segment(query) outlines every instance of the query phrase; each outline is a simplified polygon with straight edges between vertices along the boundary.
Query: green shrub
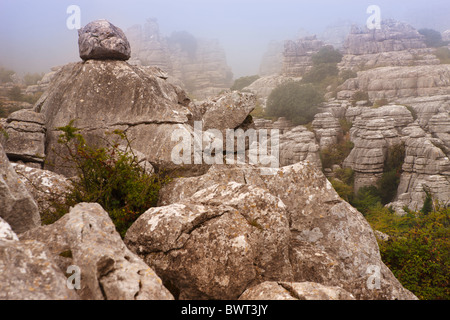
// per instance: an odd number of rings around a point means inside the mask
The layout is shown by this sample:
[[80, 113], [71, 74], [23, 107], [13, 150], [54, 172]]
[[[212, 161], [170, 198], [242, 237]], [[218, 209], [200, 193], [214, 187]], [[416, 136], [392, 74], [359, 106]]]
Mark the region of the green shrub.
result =
[[36, 85], [38, 82], [39, 81], [43, 78], [44, 74], [45, 73], [27, 73], [24, 77], [25, 84], [28, 86], [32, 85]]
[[429, 47], [440, 47], [446, 45], [446, 44], [447, 43], [443, 42], [441, 33], [438, 31], [431, 29], [424, 28], [417, 31], [425, 37], [425, 44]]
[[324, 64], [314, 65], [312, 68], [308, 73], [303, 76], [302, 82], [304, 83], [323, 84], [327, 78], [336, 77], [338, 76], [339, 72], [339, 71], [336, 64], [330, 63], [322, 63]]
[[342, 82], [344, 82], [349, 79], [355, 78], [357, 77], [357, 73], [351, 70], [347, 69], [343, 70], [342, 70], [339, 75], [342, 80]]
[[371, 208], [381, 206], [381, 200], [377, 186], [367, 186], [359, 189], [357, 194], [351, 202], [351, 205], [357, 209], [360, 212], [365, 215]]
[[341, 62], [343, 57], [342, 53], [338, 50], [336, 50], [331, 46], [325, 46], [317, 52], [318, 53], [313, 54], [311, 58], [314, 65], [327, 64], [336, 64]]
[[442, 48], [437, 48], [434, 53], [438, 59], [439, 59], [441, 64], [450, 64], [450, 51], [448, 47], [440, 47]]
[[356, 91], [353, 95], [351, 99], [353, 106], [355, 106], [357, 101], [368, 101], [370, 105], [370, 98], [368, 92], [362, 91]]
[[[87, 145], [83, 136], [77, 132], [80, 130], [72, 126], [73, 120], [66, 126], [57, 129], [63, 132], [59, 137], [59, 142], [67, 152], [67, 156], [61, 156], [73, 166], [77, 172], [76, 178], [72, 179], [73, 187], [63, 205], [70, 206], [83, 202], [95, 202], [100, 204], [109, 214], [118, 231], [123, 238], [127, 230], [136, 219], [149, 208], [157, 205], [159, 191], [161, 187], [168, 180], [160, 174], [149, 174], [139, 164], [130, 146], [130, 142], [124, 132], [117, 130], [110, 134], [115, 138], [111, 141], [105, 141], [106, 147], [95, 148]], [[119, 148], [121, 142], [126, 144], [126, 150]]]
[[11, 76], [14, 75], [15, 72], [12, 70], [6, 69], [2, 67], [0, 67], [0, 83], [7, 83], [12, 81]]
[[8, 92], [7, 94], [9, 99], [13, 101], [22, 101], [23, 96], [22, 93], [22, 92], [19, 86], [13, 86]]
[[235, 80], [233, 85], [230, 89], [233, 91], [238, 90], [236, 91], [240, 91], [246, 87], [250, 85], [261, 77], [257, 76], [259, 75], [254, 75], [252, 76], [248, 76], [239, 78]]
[[317, 107], [324, 100], [323, 93], [318, 90], [314, 86], [293, 81], [288, 81], [275, 88], [267, 99], [266, 115], [270, 117], [285, 117], [289, 119], [296, 125], [305, 124], [311, 122], [318, 111]]
[[450, 300], [450, 208], [441, 208], [437, 211], [432, 211], [428, 214], [417, 212], [401, 217], [391, 213], [385, 208], [378, 208], [372, 210], [366, 217], [374, 229], [384, 232], [390, 236], [389, 241], [378, 241], [383, 262], [387, 265], [404, 287], [414, 293], [420, 300]]

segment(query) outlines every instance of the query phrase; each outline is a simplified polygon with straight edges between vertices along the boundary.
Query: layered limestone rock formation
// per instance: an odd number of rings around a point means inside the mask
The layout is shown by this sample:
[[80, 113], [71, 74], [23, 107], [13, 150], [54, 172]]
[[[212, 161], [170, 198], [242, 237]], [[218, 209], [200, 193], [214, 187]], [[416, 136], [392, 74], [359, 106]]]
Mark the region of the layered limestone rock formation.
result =
[[155, 19], [149, 19], [143, 26], [137, 25], [127, 30], [127, 34], [132, 47], [132, 59], [134, 64], [159, 67], [183, 83], [183, 87], [191, 94], [198, 99], [203, 99], [216, 94], [231, 87], [233, 78], [232, 70], [227, 64], [225, 51], [216, 39], [198, 39], [185, 32], [174, 33], [171, 37], [164, 36], [160, 32], [158, 24]]
[[344, 161], [343, 166], [352, 168], [355, 172], [355, 183], [354, 188], [357, 192], [361, 187], [375, 185], [378, 180], [381, 176], [384, 170], [384, 165], [387, 155], [388, 149], [397, 146], [402, 142], [401, 133], [402, 129], [414, 121], [410, 112], [406, 107], [402, 106], [389, 105], [376, 109], [368, 108], [364, 108], [361, 113], [356, 119], [350, 131], [351, 137], [354, 147], [349, 155]]
[[283, 57], [284, 43], [276, 41], [271, 41], [268, 45], [267, 49], [262, 58], [259, 70], [259, 75], [262, 77], [277, 75], [282, 72], [283, 62]]
[[344, 44], [343, 49], [345, 55], [342, 61], [339, 65], [340, 69], [361, 70], [386, 66], [407, 66], [430, 65], [435, 65], [440, 63], [433, 53], [433, 49], [426, 48], [425, 39], [419, 32], [409, 25], [405, 23], [392, 20], [383, 20], [381, 24], [381, 29], [368, 30], [367, 27], [361, 28], [353, 26]]
[[43, 164], [45, 157], [45, 136], [46, 134], [45, 119], [43, 115], [29, 110], [20, 110], [9, 115], [4, 128], [6, 132], [7, 138], [4, 144], [6, 153], [9, 159], [13, 161], [20, 161], [39, 167]]
[[338, 138], [342, 137], [343, 133], [342, 128], [337, 117], [333, 116], [333, 114], [329, 112], [316, 114], [312, 123], [312, 126], [317, 139], [319, 141], [319, 145], [321, 149], [328, 148], [338, 143]]
[[316, 36], [310, 36], [308, 37], [302, 38], [295, 41], [289, 40], [285, 42], [285, 46], [283, 54], [284, 58], [283, 63], [282, 75], [290, 77], [301, 77], [305, 74], [310, 70], [312, 66], [312, 62], [311, 58], [313, 54], [318, 52], [325, 45], [322, 41], [318, 40]]
[[356, 91], [367, 92], [372, 101], [383, 99], [395, 102], [403, 98], [424, 97], [450, 94], [450, 65], [433, 65], [431, 66], [393, 67], [382, 67], [359, 72], [357, 78], [348, 79], [340, 88], [338, 94], [338, 99], [350, 99]]
[[424, 131], [417, 127], [408, 127], [402, 132], [408, 137], [405, 142], [406, 150], [405, 161], [403, 167], [403, 173], [401, 177], [397, 196], [394, 205], [398, 207], [405, 205], [414, 210], [419, 210], [422, 208], [426, 194], [425, 190], [429, 191], [432, 195], [435, 201], [439, 201], [442, 204], [447, 204], [450, 198], [450, 167], [449, 152], [445, 150], [442, 141], [427, 135]]

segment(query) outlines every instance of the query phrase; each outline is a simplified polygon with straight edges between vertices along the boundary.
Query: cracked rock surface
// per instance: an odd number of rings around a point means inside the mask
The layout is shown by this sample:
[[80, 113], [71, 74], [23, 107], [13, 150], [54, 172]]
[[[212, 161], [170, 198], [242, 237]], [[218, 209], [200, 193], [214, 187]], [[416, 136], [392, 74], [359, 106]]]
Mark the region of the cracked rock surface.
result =
[[174, 298], [167, 289], [162, 285], [162, 281], [144, 261], [127, 249], [110, 218], [100, 205], [96, 204], [81, 203], [71, 209], [69, 213], [52, 225], [39, 227], [20, 235], [20, 240], [38, 240], [43, 242], [49, 250], [52, 257], [56, 262], [58, 266], [64, 273], [71, 264], [79, 267], [81, 272], [81, 288], [76, 292], [83, 300], [170, 300]]

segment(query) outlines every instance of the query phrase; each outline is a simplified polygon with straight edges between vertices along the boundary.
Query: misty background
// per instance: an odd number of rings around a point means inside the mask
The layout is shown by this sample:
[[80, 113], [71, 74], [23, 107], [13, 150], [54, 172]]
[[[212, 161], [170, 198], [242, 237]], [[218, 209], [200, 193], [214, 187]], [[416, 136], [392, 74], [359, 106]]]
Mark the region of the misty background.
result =
[[61, 0], [0, 0], [0, 66], [14, 70], [20, 74], [31, 72], [48, 72], [51, 67], [79, 61], [77, 31], [67, 29], [66, 22], [69, 16], [66, 12], [69, 5], [78, 5], [81, 9], [81, 26], [85, 25], [93, 20], [106, 19], [126, 32], [131, 26], [144, 23], [149, 18], [156, 18], [162, 34], [169, 37], [174, 31], [186, 31], [198, 38], [218, 39], [225, 50], [228, 64], [232, 69], [235, 78], [258, 73], [262, 57], [271, 41], [294, 40], [304, 33], [322, 35], [328, 26], [345, 23], [352, 23], [364, 26], [369, 16], [366, 12], [369, 5], [378, 5], [381, 9], [382, 20], [390, 18], [409, 23], [417, 29], [431, 28], [442, 32], [450, 28], [450, 0], [410, 0], [406, 1], [384, 0], [319, 0], [311, 1], [289, 0], [190, 0], [183, 1], [141, 0], [73, 0], [69, 1]]

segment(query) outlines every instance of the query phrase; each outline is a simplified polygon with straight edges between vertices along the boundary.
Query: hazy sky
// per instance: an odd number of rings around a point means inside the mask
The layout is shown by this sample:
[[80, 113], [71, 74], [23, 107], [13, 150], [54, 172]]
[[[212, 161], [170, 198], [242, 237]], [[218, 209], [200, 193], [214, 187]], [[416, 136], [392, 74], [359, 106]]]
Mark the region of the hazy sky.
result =
[[105, 18], [125, 31], [134, 24], [144, 24], [147, 18], [157, 18], [162, 34], [169, 36], [172, 32], [186, 30], [197, 37], [218, 38], [226, 51], [228, 63], [233, 69], [235, 76], [249, 75], [258, 73], [261, 58], [271, 40], [294, 39], [301, 28], [311, 33], [322, 33], [326, 27], [339, 21], [349, 21], [363, 25], [369, 16], [366, 12], [368, 5], [378, 5], [381, 9], [382, 18], [393, 18], [410, 23], [417, 28], [431, 28], [443, 31], [450, 28], [450, 0], [315, 0], [311, 1], [293, 0], [128, 0], [0, 0], [0, 65], [21, 72], [46, 72], [53, 66], [60, 65], [79, 60], [76, 30], [69, 30], [65, 24], [69, 16], [66, 12], [69, 5], [78, 5], [81, 9], [81, 22], [82, 26], [94, 20]]

